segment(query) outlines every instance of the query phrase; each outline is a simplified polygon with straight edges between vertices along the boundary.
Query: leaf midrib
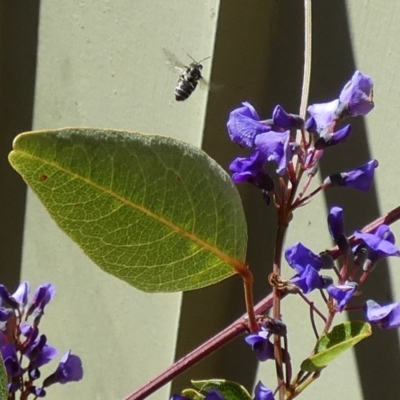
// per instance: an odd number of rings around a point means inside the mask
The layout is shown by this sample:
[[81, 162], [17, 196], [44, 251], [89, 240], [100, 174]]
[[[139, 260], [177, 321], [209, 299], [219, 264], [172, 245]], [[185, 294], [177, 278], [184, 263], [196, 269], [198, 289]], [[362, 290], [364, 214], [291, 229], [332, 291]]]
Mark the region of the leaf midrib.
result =
[[229, 256], [214, 246], [211, 245], [200, 238], [198, 236], [188, 232], [161, 216], [121, 196], [107, 188], [96, 183], [80, 175], [66, 169], [62, 167], [58, 164], [21, 150], [14, 150], [10, 153], [18, 154], [19, 153], [30, 159], [38, 161], [55, 168], [66, 174], [87, 184], [100, 191], [103, 191], [127, 206], [137, 210], [149, 217], [163, 224], [179, 234], [202, 247], [222, 260], [232, 267], [237, 271], [241, 271], [244, 267], [244, 263], [236, 259]]

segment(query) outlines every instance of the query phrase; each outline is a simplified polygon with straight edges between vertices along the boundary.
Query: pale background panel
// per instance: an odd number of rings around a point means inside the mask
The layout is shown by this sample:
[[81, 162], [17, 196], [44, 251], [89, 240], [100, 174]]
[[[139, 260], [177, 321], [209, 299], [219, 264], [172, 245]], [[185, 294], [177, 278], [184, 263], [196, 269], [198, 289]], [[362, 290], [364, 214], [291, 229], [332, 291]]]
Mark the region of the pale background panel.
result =
[[[400, 5], [396, 2], [387, 3], [382, 8], [382, 3], [367, 1], [314, 2], [314, 52], [311, 100], [320, 102], [332, 99], [357, 68], [373, 78], [375, 109], [363, 120], [352, 121], [353, 131], [351, 139], [344, 145], [332, 150], [320, 167], [323, 179], [330, 173], [337, 172], [355, 167], [375, 157], [380, 163], [376, 175], [375, 190], [367, 194], [340, 190], [326, 192], [325, 200], [328, 208], [337, 205], [344, 207], [346, 230], [350, 233], [399, 205], [399, 180], [398, 141], [397, 134], [399, 122], [398, 111], [400, 103], [400, 75], [397, 66], [400, 60], [400, 30], [397, 22], [400, 16]], [[372, 337], [355, 347], [354, 351], [340, 356], [304, 394], [307, 399], [320, 399], [323, 392], [323, 398], [331, 400], [341, 398], [372, 400], [379, 398], [395, 400], [400, 397], [399, 389], [396, 384], [400, 370], [398, 331], [384, 332], [374, 327]], [[321, 251], [331, 246], [326, 225], [326, 213], [316, 212], [318, 206], [313, 204], [297, 213], [287, 243], [291, 244], [300, 239], [314, 250]], [[399, 281], [399, 258], [392, 258], [388, 263], [382, 262], [363, 289], [363, 294], [358, 301], [361, 305], [369, 297], [381, 303], [400, 300]], [[310, 335], [307, 306], [298, 307], [293, 299], [288, 299], [283, 306], [288, 325], [296, 328], [298, 335], [289, 345], [297, 365], [309, 354], [311, 342], [302, 348], [304, 342], [298, 340]], [[273, 368], [264, 364], [259, 370], [259, 377], [273, 379]], [[400, 230], [398, 223], [392, 227], [398, 237]], [[321, 203], [319, 199], [312, 203]]]
[[[161, 47], [167, 47], [187, 62], [186, 52], [197, 58], [211, 55], [215, 28], [216, 1], [193, 3], [191, 8], [192, 18], [179, 18], [180, 10], [185, 9], [186, 2], [140, 1], [59, 1], [43, 0], [41, 4], [34, 118], [34, 129], [45, 129], [69, 126], [106, 127], [166, 134], [200, 146], [207, 93], [199, 90], [190, 102], [180, 104], [175, 101], [173, 92], [178, 76], [166, 66]], [[29, 193], [26, 213], [22, 277], [34, 284], [50, 281], [57, 287], [56, 300], [49, 307], [43, 322], [43, 331], [47, 333], [49, 342], [64, 351], [70, 347], [83, 358], [85, 375], [82, 383], [50, 388], [48, 394], [59, 399], [115, 399], [122, 398], [173, 363], [181, 298], [181, 294], [145, 294], [106, 274], [95, 266], [67, 236], [58, 229], [34, 194]], [[156, 399], [168, 398], [168, 386], [152, 397]]]

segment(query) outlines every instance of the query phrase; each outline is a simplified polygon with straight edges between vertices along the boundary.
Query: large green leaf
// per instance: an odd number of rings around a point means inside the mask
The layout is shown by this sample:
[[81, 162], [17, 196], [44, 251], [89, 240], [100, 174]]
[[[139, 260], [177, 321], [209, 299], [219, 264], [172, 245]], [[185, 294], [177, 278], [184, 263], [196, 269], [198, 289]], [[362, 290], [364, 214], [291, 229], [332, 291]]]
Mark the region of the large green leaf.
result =
[[353, 347], [360, 341], [371, 335], [371, 325], [362, 321], [350, 321], [338, 325], [333, 328], [332, 331], [322, 336], [319, 340], [316, 346], [314, 355], [303, 361], [301, 365], [301, 370], [309, 372], [316, 372], [321, 370], [326, 367], [329, 363], [343, 352]]
[[80, 128], [60, 129], [62, 130], [29, 132], [21, 134], [15, 139], [9, 158], [12, 165], [37, 194], [59, 226], [72, 238], [97, 265], [107, 272], [144, 291], [159, 292], [190, 290], [213, 284], [232, 275], [245, 266], [247, 231], [243, 208], [237, 191], [229, 177], [219, 165], [201, 150], [177, 140], [161, 136], [107, 130]]

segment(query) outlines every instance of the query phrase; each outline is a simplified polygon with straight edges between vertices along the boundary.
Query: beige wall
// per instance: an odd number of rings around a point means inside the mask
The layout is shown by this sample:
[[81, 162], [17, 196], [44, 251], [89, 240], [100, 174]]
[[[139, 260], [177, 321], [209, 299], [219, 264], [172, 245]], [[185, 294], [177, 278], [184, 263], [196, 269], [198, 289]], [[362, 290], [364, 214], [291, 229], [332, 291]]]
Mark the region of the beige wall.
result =
[[[132, 1], [55, 1], [46, 0], [41, 2], [38, 57], [34, 118], [34, 129], [69, 126], [94, 126], [163, 133], [200, 146], [207, 94], [199, 90], [190, 102], [179, 104], [175, 102], [173, 92], [177, 76], [167, 68], [161, 48], [166, 47], [186, 60], [186, 52], [199, 59], [212, 53], [217, 11], [215, 0], [200, 4], [195, 2], [190, 6], [191, 20], [179, 17], [186, 3], [138, 0]], [[85, 378], [82, 383], [55, 388], [55, 398], [98, 399], [121, 399], [135, 388], [149, 380], [173, 361], [180, 308], [181, 294], [157, 295], [144, 294], [122, 282], [105, 274], [90, 262], [65, 234], [58, 230], [34, 195], [28, 194], [22, 277], [36, 283], [49, 280], [54, 283], [58, 291], [56, 300], [46, 314], [45, 328], [51, 331], [50, 340], [62, 348], [72, 347], [84, 360]], [[168, 387], [153, 398], [168, 398]]]
[[[267, 116], [277, 102], [293, 112], [298, 106], [302, 56], [302, 2], [282, 1], [190, 0], [148, 1], [41, 0], [33, 120], [34, 129], [80, 126], [108, 127], [166, 134], [201, 146], [225, 167], [241, 151], [227, 139], [225, 124], [229, 111], [243, 100], [251, 101], [263, 116]], [[183, 355], [244, 311], [241, 283], [235, 278], [204, 290], [182, 294], [156, 295], [144, 294], [105, 274], [94, 266], [52, 221], [33, 194], [27, 196], [21, 278], [36, 284], [50, 280], [57, 286], [56, 298], [47, 310], [43, 326], [50, 343], [63, 351], [70, 347], [84, 359], [85, 377], [81, 383], [62, 386], [48, 392], [59, 399], [119, 399], [167, 367], [176, 354]], [[355, 124], [352, 139], [339, 149], [332, 149], [321, 169], [323, 176], [336, 171], [340, 160], [340, 169], [359, 165], [372, 156], [380, 160], [376, 186], [381, 195], [337, 191], [315, 201], [296, 215], [287, 243], [302, 240], [316, 251], [328, 248], [330, 243], [325, 224], [326, 205], [340, 204], [345, 207], [348, 230], [355, 229], [398, 203], [396, 179], [399, 175], [397, 134], [400, 75], [397, 68], [400, 58], [399, 7], [395, 1], [381, 10], [376, 3], [347, 2], [333, 0], [315, 3], [314, 18], [315, 33], [312, 91], [313, 101], [330, 100], [357, 68], [374, 78], [376, 108], [366, 121]], [[400, 370], [397, 332], [384, 333], [362, 344], [356, 353], [341, 356], [307, 392], [303, 398], [333, 400], [338, 398], [375, 400], [379, 396], [388, 400], [400, 398], [400, 392], [395, 378]], [[176, 391], [188, 384], [188, 378], [224, 377], [240, 381], [250, 388], [256, 376], [273, 387], [273, 364], [263, 364], [259, 370], [253, 356], [239, 339], [195, 368], [173, 384]], [[275, 221], [272, 208], [266, 209], [256, 191], [244, 187], [242, 191], [249, 221], [249, 260], [257, 279], [256, 292], [259, 299], [266, 291], [266, 277], [269, 272]], [[198, 59], [211, 55], [212, 59], [204, 64], [205, 70], [223, 89], [212, 93], [196, 90], [189, 102], [176, 103], [172, 92], [177, 78], [164, 64], [163, 46], [186, 61], [186, 52]], [[294, 369], [309, 352], [311, 331], [305, 307], [290, 299], [284, 302], [283, 312], [291, 334], [290, 348], [293, 353]], [[365, 289], [379, 300], [391, 297], [399, 302], [399, 260], [393, 260], [388, 273], [384, 264], [376, 274], [376, 280]], [[18, 175], [11, 173], [1, 180], [17, 199], [7, 203], [7, 214], [17, 217], [0, 219], [3, 233], [22, 214], [24, 194]], [[2, 6], [2, 19], [16, 18], [15, 29], [35, 31], [35, 9], [23, 9], [30, 25], [15, 11]], [[14, 59], [15, 71], [2, 59], [9, 69], [2, 72], [3, 92], [14, 94], [7, 84], [8, 75], [25, 77], [25, 88], [30, 84], [20, 58]], [[9, 136], [29, 128], [29, 100], [24, 115], [26, 124], [2, 125]], [[8, 259], [17, 264], [21, 255], [15, 244], [6, 249]], [[169, 396], [167, 388], [154, 395], [153, 399], [164, 399]], [[23, 53], [34, 73], [34, 60]], [[1, 51], [12, 53], [4, 41]], [[16, 6], [25, 7], [25, 3], [16, 1]], [[385, 376], [393, 377], [393, 387]], [[16, 93], [24, 100], [23, 91]], [[33, 36], [26, 32], [26, 41]]]

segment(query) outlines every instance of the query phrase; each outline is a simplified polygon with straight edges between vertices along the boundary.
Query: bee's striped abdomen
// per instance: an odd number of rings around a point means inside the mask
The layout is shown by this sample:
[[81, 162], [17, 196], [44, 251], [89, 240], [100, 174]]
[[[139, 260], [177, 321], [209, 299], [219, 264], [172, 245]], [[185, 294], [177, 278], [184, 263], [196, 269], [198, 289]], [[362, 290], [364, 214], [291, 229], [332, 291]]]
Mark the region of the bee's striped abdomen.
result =
[[181, 76], [178, 82], [174, 92], [175, 94], [175, 99], [178, 101], [183, 101], [187, 99], [192, 94], [196, 87], [198, 83], [198, 81], [193, 79], [189, 80], [185, 76]]

